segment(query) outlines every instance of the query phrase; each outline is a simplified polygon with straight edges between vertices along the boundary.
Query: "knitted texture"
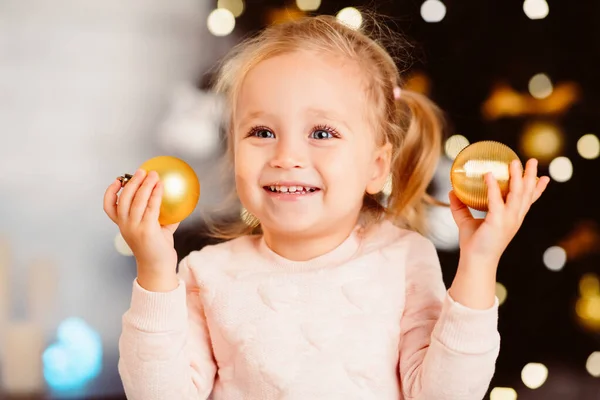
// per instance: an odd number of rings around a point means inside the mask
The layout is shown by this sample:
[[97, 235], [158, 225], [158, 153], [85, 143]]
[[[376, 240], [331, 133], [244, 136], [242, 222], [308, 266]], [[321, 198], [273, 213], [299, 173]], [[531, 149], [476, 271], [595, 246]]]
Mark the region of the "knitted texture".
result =
[[284, 259], [270, 250], [261, 236], [248, 236], [194, 251], [180, 263], [180, 286], [170, 293], [150, 293], [134, 282], [131, 306], [123, 318], [123, 331], [119, 343], [120, 355], [119, 368], [128, 400], [244, 399], [327, 400], [373, 399], [478, 400], [483, 399], [493, 374], [500, 341], [497, 326], [497, 303], [489, 310], [471, 310], [453, 301], [444, 287], [439, 261], [433, 243], [416, 233], [400, 229], [386, 221], [365, 233], [359, 227], [339, 246], [329, 253], [306, 262], [296, 262]]

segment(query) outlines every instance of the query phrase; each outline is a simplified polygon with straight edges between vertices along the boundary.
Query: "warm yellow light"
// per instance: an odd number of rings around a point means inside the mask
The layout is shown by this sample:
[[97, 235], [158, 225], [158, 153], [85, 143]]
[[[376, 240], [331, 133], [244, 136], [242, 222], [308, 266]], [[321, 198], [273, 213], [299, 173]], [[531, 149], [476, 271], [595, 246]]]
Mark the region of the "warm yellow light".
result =
[[470, 144], [467, 138], [461, 135], [453, 135], [448, 138], [445, 143], [445, 153], [447, 157], [453, 160], [455, 159], [459, 152]]
[[528, 158], [536, 158], [542, 163], [546, 163], [558, 156], [563, 147], [564, 141], [563, 133], [557, 125], [547, 122], [535, 121], [526, 126], [520, 141], [520, 146], [524, 156]]
[[499, 282], [496, 283], [495, 292], [497, 299], [498, 297], [499, 305], [502, 305], [505, 301], [507, 297], [507, 290], [505, 286]]
[[551, 178], [558, 182], [565, 182], [571, 179], [573, 172], [573, 167], [571, 161], [566, 157], [562, 156], [554, 159], [550, 162], [549, 169], [549, 174]]
[[577, 143], [577, 151], [583, 158], [588, 159], [594, 159], [600, 157], [600, 141], [596, 135], [592, 134], [586, 134], [579, 139]]
[[596, 351], [596, 352], [591, 353], [586, 362], [586, 369], [588, 373], [594, 377], [600, 377], [600, 351]]
[[227, 36], [234, 30], [235, 26], [235, 18], [232, 12], [227, 9], [223, 8], [219, 8], [212, 11], [209, 15], [207, 21], [207, 26], [209, 31], [215, 36]]
[[490, 393], [490, 400], [515, 400], [517, 399], [517, 395], [516, 391], [512, 388], [502, 387], [495, 387]]
[[363, 20], [362, 15], [356, 8], [352, 7], [347, 7], [337, 12], [337, 19], [348, 26], [353, 29], [358, 30], [362, 25]]
[[547, 75], [542, 73], [534, 76], [530, 79], [528, 87], [531, 95], [538, 99], [543, 99], [548, 97], [552, 94], [553, 90], [553, 86], [551, 80]]
[[528, 388], [532, 389], [536, 389], [542, 386], [545, 382], [548, 376], [548, 370], [546, 366], [542, 364], [538, 363], [529, 363], [522, 369], [521, 376], [523, 382]]
[[245, 8], [244, 5], [244, 1], [242, 0], [218, 0], [217, 4], [217, 8], [222, 9], [226, 9], [230, 11], [233, 15], [233, 16], [237, 18], [238, 17], [242, 14]]
[[299, 9], [303, 11], [317, 11], [321, 4], [321, 0], [296, 0], [296, 4]]

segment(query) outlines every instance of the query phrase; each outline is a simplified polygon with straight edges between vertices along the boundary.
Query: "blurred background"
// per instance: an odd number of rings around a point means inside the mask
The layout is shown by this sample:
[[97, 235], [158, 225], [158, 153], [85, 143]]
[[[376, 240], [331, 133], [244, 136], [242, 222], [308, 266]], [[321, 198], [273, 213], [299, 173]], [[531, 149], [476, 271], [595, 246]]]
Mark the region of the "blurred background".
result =
[[[385, 23], [415, 43], [402, 67], [406, 86], [429, 96], [446, 111], [450, 125], [443, 158], [430, 190], [443, 201], [450, 189], [449, 172], [453, 158], [469, 143], [490, 139], [509, 145], [523, 159], [538, 157], [542, 173], [552, 177], [547, 193], [535, 205], [502, 259], [497, 284], [502, 345], [495, 375], [487, 397], [493, 400], [600, 399], [600, 141], [600, 80], [597, 68], [600, 57], [600, 3], [590, 1], [498, 0], [476, 1], [437, 0], [363, 1], [341, 0], [124, 0], [0, 0], [0, 355], [0, 399], [124, 399], [117, 368], [121, 316], [128, 308], [136, 264], [114, 225], [102, 211], [103, 192], [115, 177], [133, 171], [150, 157], [167, 154], [185, 159], [196, 171], [203, 185], [199, 207], [177, 232], [176, 245], [180, 257], [211, 242], [205, 237], [200, 216], [221, 203], [228, 188], [216, 166], [222, 157], [221, 102], [208, 88], [216, 63], [235, 43], [265, 26], [309, 14], [330, 14], [359, 29], [364, 8], [386, 15]], [[457, 265], [457, 231], [447, 208], [431, 209], [432, 238], [438, 249], [447, 285], [452, 281]]]

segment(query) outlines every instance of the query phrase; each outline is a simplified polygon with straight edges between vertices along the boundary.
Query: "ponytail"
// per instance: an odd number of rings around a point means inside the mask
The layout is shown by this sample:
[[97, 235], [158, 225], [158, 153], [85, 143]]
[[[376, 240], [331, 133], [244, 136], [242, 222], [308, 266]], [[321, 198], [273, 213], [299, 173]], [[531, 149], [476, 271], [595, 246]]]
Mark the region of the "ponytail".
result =
[[391, 169], [392, 189], [388, 199], [386, 212], [393, 221], [402, 226], [422, 233], [426, 233], [425, 212], [425, 205], [430, 204], [443, 205], [427, 194], [427, 188], [433, 177], [441, 154], [444, 122], [442, 114], [439, 108], [425, 96], [416, 92], [403, 89], [396, 100], [397, 119], [400, 131], [396, 130], [398, 140], [393, 144], [398, 146], [392, 158]]

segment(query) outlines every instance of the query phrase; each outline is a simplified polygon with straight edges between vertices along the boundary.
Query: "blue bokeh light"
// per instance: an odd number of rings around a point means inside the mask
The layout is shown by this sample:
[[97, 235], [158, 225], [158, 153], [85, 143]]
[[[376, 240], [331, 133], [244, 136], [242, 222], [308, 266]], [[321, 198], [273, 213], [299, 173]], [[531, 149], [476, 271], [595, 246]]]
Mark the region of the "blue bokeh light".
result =
[[60, 324], [57, 330], [57, 342], [49, 346], [43, 353], [44, 376], [47, 383], [52, 390], [62, 392], [74, 391], [83, 389], [85, 385], [99, 375], [102, 368], [102, 345], [100, 335], [91, 328], [84, 320], [77, 318], [68, 318]]

